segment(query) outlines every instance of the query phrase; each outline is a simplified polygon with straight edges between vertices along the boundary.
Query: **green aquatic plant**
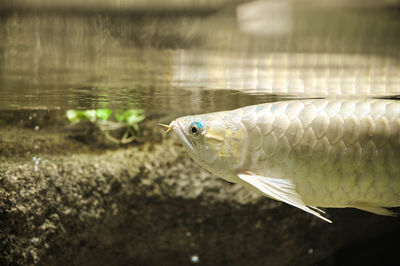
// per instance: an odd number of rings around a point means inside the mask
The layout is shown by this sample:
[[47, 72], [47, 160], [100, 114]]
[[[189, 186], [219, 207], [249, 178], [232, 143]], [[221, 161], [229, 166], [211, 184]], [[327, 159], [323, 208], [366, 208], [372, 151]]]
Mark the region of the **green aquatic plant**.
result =
[[[145, 115], [144, 110], [140, 109], [134, 109], [122, 110], [116, 111], [112, 117], [113, 111], [109, 109], [95, 109], [93, 110], [67, 110], [66, 115], [69, 121], [73, 124], [81, 122], [88, 121], [100, 130], [104, 135], [106, 139], [114, 143], [119, 144], [126, 144], [131, 142], [136, 139], [139, 132], [140, 132], [139, 123], [145, 119]], [[119, 139], [111, 135], [111, 131], [117, 131], [122, 129], [125, 128], [124, 132], [121, 138]], [[112, 119], [116, 121], [112, 121]]]
[[97, 109], [95, 110], [67, 110], [66, 114], [69, 121], [73, 123], [76, 123], [86, 119], [90, 121], [91, 122], [96, 122], [97, 119], [104, 120], [102, 121], [107, 121], [113, 112], [109, 109]]

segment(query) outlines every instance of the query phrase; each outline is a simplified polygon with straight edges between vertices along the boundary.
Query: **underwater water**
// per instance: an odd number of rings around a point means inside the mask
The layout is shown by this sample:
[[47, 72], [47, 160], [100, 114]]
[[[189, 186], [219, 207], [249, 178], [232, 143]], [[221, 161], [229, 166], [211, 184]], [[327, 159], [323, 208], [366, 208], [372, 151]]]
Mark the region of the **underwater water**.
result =
[[73, 1], [69, 3], [61, 1], [0, 3], [0, 265], [328, 265], [377, 265], [394, 265], [394, 243], [400, 233], [399, 220], [346, 209], [327, 209], [335, 222], [331, 226], [293, 208], [259, 196], [217, 178], [196, 165], [172, 136], [164, 134], [158, 123], [167, 123], [179, 116], [232, 109], [255, 104], [289, 99], [363, 97], [397, 99], [400, 94], [400, 4], [397, 0], [381, 3], [351, 1], [331, 4], [321, 1], [168, 1], [164, 3], [125, 1], [114, 3], [105, 0], [85, 5]]

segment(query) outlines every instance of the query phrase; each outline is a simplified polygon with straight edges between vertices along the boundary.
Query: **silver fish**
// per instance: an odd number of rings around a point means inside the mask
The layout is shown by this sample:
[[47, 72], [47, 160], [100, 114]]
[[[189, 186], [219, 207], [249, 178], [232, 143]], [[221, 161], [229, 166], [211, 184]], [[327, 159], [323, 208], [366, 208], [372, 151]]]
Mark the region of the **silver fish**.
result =
[[250, 106], [230, 111], [181, 117], [164, 126], [175, 132], [194, 161], [207, 170], [228, 181], [241, 184], [274, 199], [290, 204], [329, 222], [332, 222], [321, 215], [322, 211], [316, 207], [352, 207], [382, 215], [395, 215], [388, 207], [400, 206], [400, 102], [388, 100], [335, 100], [319, 99], [317, 100], [300, 100], [276, 102]]

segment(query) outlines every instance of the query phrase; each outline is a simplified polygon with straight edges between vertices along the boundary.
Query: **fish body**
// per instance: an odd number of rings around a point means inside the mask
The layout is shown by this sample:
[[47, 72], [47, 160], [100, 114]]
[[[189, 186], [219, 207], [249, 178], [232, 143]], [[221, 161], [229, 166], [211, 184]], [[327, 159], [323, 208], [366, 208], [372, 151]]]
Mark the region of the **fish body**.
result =
[[383, 215], [394, 215], [387, 207], [400, 206], [400, 101], [374, 99], [364, 100], [340, 100], [318, 99], [316, 100], [300, 100], [276, 102], [250, 106], [230, 111], [182, 117], [171, 122], [170, 127], [179, 135], [191, 157], [200, 165], [211, 172], [228, 181], [241, 184], [267, 196], [287, 203], [329, 221], [320, 215], [318, 207], [353, 207]]

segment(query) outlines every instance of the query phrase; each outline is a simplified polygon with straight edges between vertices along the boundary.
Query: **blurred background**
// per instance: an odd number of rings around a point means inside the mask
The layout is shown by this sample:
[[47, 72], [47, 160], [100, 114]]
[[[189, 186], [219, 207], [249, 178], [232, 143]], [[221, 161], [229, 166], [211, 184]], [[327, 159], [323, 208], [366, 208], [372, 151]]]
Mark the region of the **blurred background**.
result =
[[[399, 1], [319, 1], [305, 0], [291, 1], [285, 0], [235, 1], [217, 0], [183, 1], [179, 0], [163, 1], [106, 0], [90, 1], [38, 1], [19, 0], [15, 1], [3, 1], [0, 5], [0, 108], [84, 108], [105, 105], [129, 106], [139, 104], [147, 106], [149, 110], [168, 111], [185, 108], [188, 112], [197, 112], [217, 106], [224, 109], [225, 98], [233, 95], [220, 90], [229, 90], [258, 96], [263, 101], [272, 96], [293, 97], [357, 96], [364, 95], [380, 97], [398, 95], [400, 90], [399, 49], [400, 40]], [[203, 108], [198, 101], [203, 96], [208, 102]]]
[[173, 138], [163, 135], [156, 123], [167, 123], [178, 116], [223, 110], [276, 100], [331, 97], [369, 97], [398, 99], [400, 91], [400, 0], [394, 0], [262, 0], [254, 1], [232, 0], [86, 0], [15, 0], [0, 2], [0, 265], [318, 265], [398, 265], [397, 244], [400, 232], [399, 218], [383, 217], [347, 209], [327, 209], [327, 216], [335, 222], [328, 225], [296, 209], [252, 194], [217, 178], [202, 170], [190, 160]]

